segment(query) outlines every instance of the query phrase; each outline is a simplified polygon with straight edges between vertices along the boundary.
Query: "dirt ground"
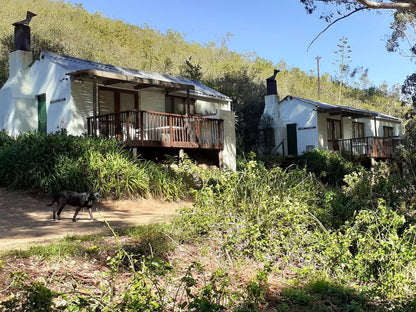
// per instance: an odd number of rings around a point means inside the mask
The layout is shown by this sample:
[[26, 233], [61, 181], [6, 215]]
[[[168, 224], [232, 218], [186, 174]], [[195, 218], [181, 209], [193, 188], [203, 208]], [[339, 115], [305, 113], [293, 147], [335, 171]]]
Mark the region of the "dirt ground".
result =
[[77, 222], [71, 222], [75, 207], [66, 206], [61, 215], [61, 221], [52, 221], [52, 207], [45, 206], [51, 202], [51, 198], [39, 197], [0, 188], [0, 250], [27, 248], [34, 244], [46, 243], [55, 238], [60, 238], [70, 235], [86, 235], [96, 233], [109, 232], [106, 221], [114, 228], [131, 225], [138, 225], [167, 221], [180, 207], [192, 205], [188, 202], [168, 202], [152, 199], [112, 201], [103, 201], [93, 206], [94, 221], [90, 221], [88, 212], [83, 210], [78, 214]]

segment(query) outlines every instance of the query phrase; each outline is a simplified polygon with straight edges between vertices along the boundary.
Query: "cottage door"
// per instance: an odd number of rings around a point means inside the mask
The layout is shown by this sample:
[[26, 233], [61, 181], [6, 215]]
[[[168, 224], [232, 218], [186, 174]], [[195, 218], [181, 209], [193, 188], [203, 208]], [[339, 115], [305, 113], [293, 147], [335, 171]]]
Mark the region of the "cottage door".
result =
[[38, 108], [38, 132], [41, 133], [47, 133], [47, 122], [46, 103], [46, 95], [44, 94], [42, 94], [37, 96]]
[[328, 134], [327, 132], [328, 138], [328, 150], [337, 151], [339, 151], [339, 146], [338, 141], [341, 137], [341, 124], [340, 120], [328, 119], [327, 122], [327, 128]]
[[288, 155], [292, 155], [296, 156], [298, 152], [297, 149], [297, 133], [296, 124], [288, 124], [286, 125], [287, 129], [287, 137], [288, 151]]

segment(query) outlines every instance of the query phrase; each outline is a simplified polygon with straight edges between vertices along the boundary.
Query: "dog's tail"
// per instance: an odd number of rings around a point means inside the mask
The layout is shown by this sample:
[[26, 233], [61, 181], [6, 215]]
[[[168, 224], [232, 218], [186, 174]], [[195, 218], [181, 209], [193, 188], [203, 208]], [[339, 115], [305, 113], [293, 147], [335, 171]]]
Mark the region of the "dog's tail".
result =
[[52, 202], [51, 203], [46, 205], [47, 206], [51, 206], [56, 202], [58, 202], [58, 196], [59, 195], [55, 194]]

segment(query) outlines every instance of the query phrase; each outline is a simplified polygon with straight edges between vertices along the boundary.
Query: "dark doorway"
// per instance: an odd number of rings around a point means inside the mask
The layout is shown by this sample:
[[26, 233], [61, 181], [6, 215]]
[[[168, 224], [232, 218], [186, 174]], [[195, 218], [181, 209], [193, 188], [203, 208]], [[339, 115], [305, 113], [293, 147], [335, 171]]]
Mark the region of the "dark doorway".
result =
[[44, 94], [42, 94], [37, 96], [38, 108], [38, 132], [41, 133], [47, 133], [47, 121], [46, 102], [46, 95]]
[[339, 151], [339, 146], [338, 141], [341, 137], [341, 122], [340, 120], [328, 119], [327, 121], [328, 141], [328, 150], [333, 151]]
[[286, 125], [287, 129], [287, 137], [288, 151], [288, 155], [292, 155], [296, 156], [298, 154], [297, 147], [297, 128], [296, 124], [288, 124]]

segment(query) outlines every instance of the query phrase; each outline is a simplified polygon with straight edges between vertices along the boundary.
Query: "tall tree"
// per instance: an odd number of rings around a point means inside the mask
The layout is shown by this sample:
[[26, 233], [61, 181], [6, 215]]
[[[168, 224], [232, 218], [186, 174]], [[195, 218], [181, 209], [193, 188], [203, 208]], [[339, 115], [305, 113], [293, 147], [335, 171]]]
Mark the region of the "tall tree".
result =
[[347, 62], [348, 64], [351, 60], [350, 59], [350, 55], [349, 55], [352, 51], [350, 45], [349, 47], [348, 42], [347, 37], [343, 36], [343, 37], [339, 39], [339, 43], [337, 45], [338, 49], [333, 53], [338, 54], [339, 58], [336, 63], [340, 72], [339, 77], [339, 83], [338, 104], [340, 104], [341, 98], [341, 93], [342, 91], [344, 74], [348, 71], [349, 66], [348, 68]]

